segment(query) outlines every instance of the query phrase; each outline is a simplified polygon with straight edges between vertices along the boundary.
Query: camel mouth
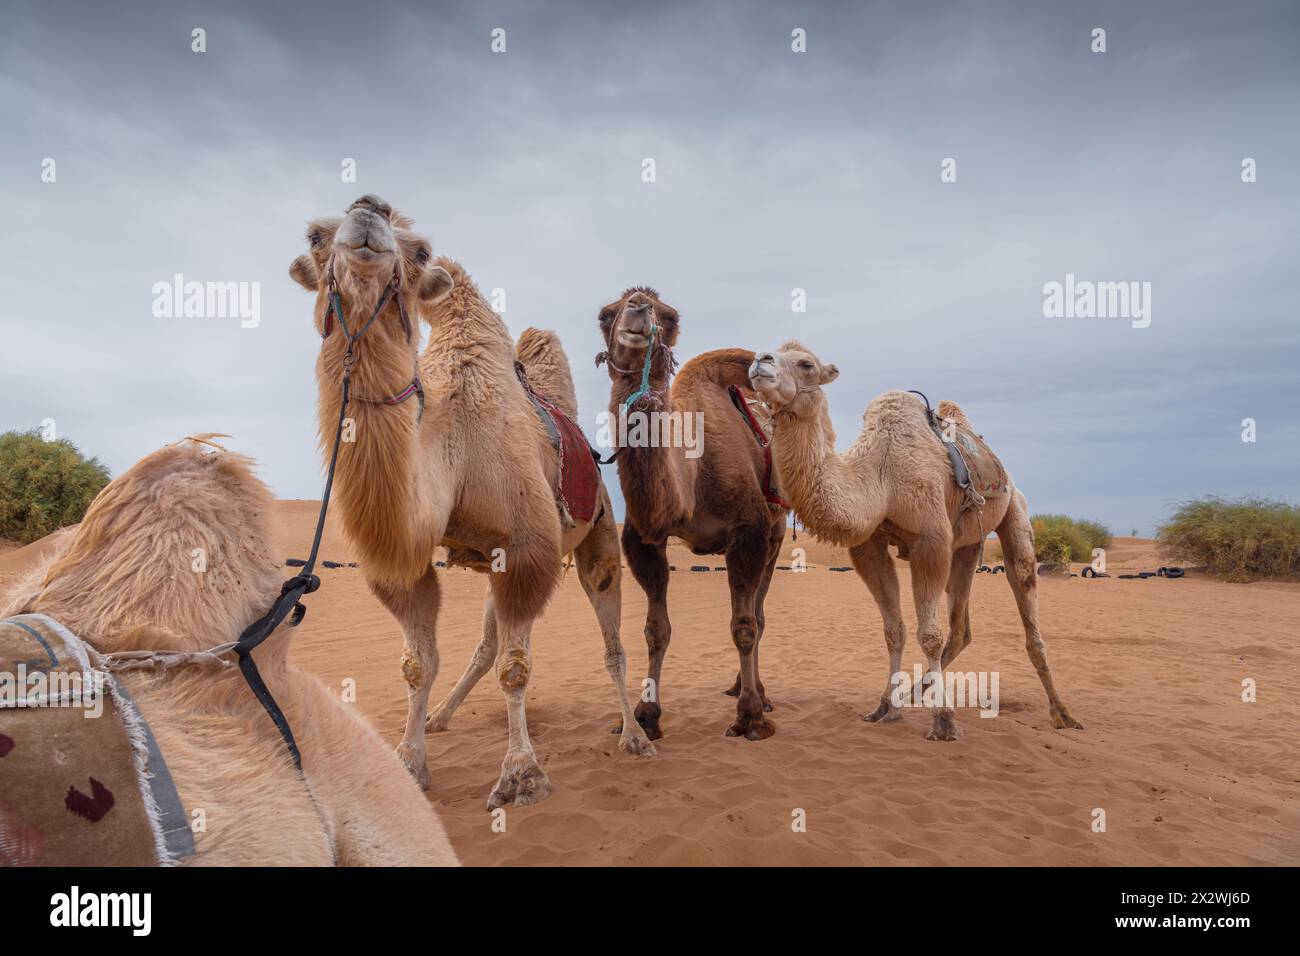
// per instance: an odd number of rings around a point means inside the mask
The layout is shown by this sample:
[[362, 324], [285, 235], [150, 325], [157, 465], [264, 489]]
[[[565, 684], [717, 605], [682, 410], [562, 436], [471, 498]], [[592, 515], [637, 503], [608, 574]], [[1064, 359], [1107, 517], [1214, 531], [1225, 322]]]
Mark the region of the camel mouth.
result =
[[649, 333], [637, 333], [621, 330], [618, 335], [619, 344], [629, 348], [638, 349], [644, 349], [648, 347], [650, 342], [651, 337]]
[[368, 244], [357, 246], [342, 246], [340, 250], [352, 261], [368, 264], [382, 261], [390, 258], [395, 254], [391, 248], [381, 248], [377, 249]]
[[756, 362], [751, 365], [748, 373], [751, 383], [755, 387], [766, 386], [771, 387], [777, 383], [778, 377], [773, 366]]

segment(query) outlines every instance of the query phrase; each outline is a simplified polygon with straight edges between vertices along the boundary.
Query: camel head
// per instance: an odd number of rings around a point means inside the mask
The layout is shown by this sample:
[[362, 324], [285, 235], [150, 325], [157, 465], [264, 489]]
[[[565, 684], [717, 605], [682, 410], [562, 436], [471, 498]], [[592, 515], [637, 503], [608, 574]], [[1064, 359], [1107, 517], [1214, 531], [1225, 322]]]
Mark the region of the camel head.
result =
[[653, 330], [656, 343], [670, 349], [676, 344], [679, 332], [679, 317], [677, 311], [662, 301], [654, 289], [647, 287], [634, 287], [626, 290], [620, 298], [604, 306], [598, 316], [599, 326], [607, 345], [607, 355], [613, 372], [629, 370], [639, 375], [646, 360], [646, 350], [650, 345]]
[[[446, 297], [455, 285], [448, 271], [435, 263], [429, 241], [411, 230], [412, 221], [394, 211], [387, 202], [370, 194], [355, 200], [342, 217], [323, 217], [312, 222], [307, 229], [308, 253], [297, 257], [290, 266], [290, 276], [309, 291], [317, 292], [316, 319], [319, 331], [324, 332], [331, 282], [338, 289], [351, 330], [355, 333], [369, 317], [391, 280], [406, 302], [431, 305]], [[390, 300], [378, 322], [400, 322], [400, 312], [396, 301]]]
[[751, 385], [760, 398], [775, 412], [789, 412], [798, 417], [811, 417], [819, 412], [824, 400], [821, 390], [822, 386], [834, 381], [840, 372], [834, 364], [824, 363], [797, 341], [789, 341], [775, 352], [758, 352], [748, 371]]
[[280, 573], [270, 551], [271, 492], [252, 471], [252, 460], [214, 445], [211, 436], [197, 436], [148, 455], [102, 489], [30, 594], [20, 595], [21, 605], [8, 611], [48, 613], [107, 653], [141, 647], [166, 651], [197, 651], [233, 640], [271, 605], [278, 592]]

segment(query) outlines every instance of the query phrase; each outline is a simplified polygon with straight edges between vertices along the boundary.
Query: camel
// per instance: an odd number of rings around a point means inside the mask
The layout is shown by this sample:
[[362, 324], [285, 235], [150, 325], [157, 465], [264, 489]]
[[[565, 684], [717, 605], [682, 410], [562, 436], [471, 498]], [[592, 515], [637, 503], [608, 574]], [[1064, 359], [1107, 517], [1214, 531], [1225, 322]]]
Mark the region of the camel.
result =
[[[900, 672], [905, 633], [900, 608], [898, 579], [887, 546], [892, 543], [910, 563], [920, 645], [927, 662], [927, 684], [943, 688], [943, 672], [970, 642], [969, 594], [988, 529], [996, 529], [1026, 637], [1026, 649], [1046, 692], [1054, 727], [1081, 729], [1055, 690], [1039, 626], [1034, 545], [1026, 499], [1007, 475], [1004, 485], [988, 493], [981, 506], [970, 511], [956, 483], [946, 449], [930, 426], [923, 402], [913, 394], [891, 390], [873, 400], [865, 411], [863, 432], [845, 455], [835, 453], [835, 437], [823, 388], [839, 375], [836, 365], [824, 363], [794, 340], [777, 351], [758, 354], [749, 373], [754, 389], [773, 412], [773, 448], [784, 489], [802, 523], [819, 538], [848, 547], [853, 567], [866, 584], [881, 612], [889, 658], [889, 682], [876, 710], [863, 719], [874, 723], [902, 718], [889, 690]], [[961, 736], [947, 697], [934, 711], [927, 739], [950, 741]], [[937, 407], [940, 420], [973, 435], [968, 417], [954, 402], [944, 401]], [[945, 640], [938, 602], [946, 589], [948, 600], [948, 632]]]
[[[275, 725], [230, 661], [117, 670], [116, 654], [201, 652], [234, 640], [276, 601], [282, 577], [267, 548], [272, 497], [245, 457], [192, 440], [153, 452], [105, 487], [49, 564], [19, 585], [0, 618], [36, 612], [54, 618], [107, 658], [109, 671], [128, 690], [158, 742], [185, 810], [202, 812], [204, 825], [194, 833], [194, 854], [177, 861], [185, 865], [241, 866], [358, 865], [459, 865], [436, 813], [374, 729], [315, 677], [287, 663], [293, 629], [284, 624], [252, 652], [254, 660], [295, 735], [303, 764], [300, 776]], [[207, 553], [206, 569], [198, 574], [190, 561], [196, 547]], [[67, 813], [67, 827], [79, 822]]]
[[[529, 328], [516, 344], [461, 265], [444, 257], [434, 258], [428, 241], [411, 231], [411, 222], [378, 197], [364, 196], [341, 217], [319, 218], [307, 228], [309, 252], [292, 262], [290, 276], [316, 295], [315, 324], [322, 337], [317, 364], [319, 441], [328, 456], [339, 418], [345, 366], [349, 368], [351, 401], [346, 410], [354, 435], [338, 451], [335, 499], [345, 532], [359, 553], [361, 569], [373, 594], [397, 618], [406, 638], [401, 668], [408, 687], [407, 719], [397, 754], [423, 789], [431, 787], [424, 731], [444, 731], [458, 705], [494, 663], [507, 708], [510, 736], [499, 779], [489, 795], [488, 808], [536, 803], [551, 793], [528, 734], [524, 701], [531, 667], [530, 630], [557, 586], [563, 555], [573, 552], [581, 585], [594, 608], [604, 640], [605, 666], [615, 686], [623, 719], [619, 749], [650, 757], [655, 749], [633, 715], [625, 685], [625, 657], [620, 638], [621, 560], [613, 512], [603, 484], [591, 519], [577, 521], [558, 500], [558, 453], [516, 373], [518, 361], [535, 390], [572, 419], [577, 416], [576, 395], [566, 357], [554, 333]], [[439, 545], [448, 547], [448, 563], [489, 573], [481, 640], [455, 689], [428, 715], [428, 697], [439, 666], [435, 627], [441, 597], [432, 558]], [[431, 330], [423, 352], [405, 306], [412, 302]], [[357, 334], [355, 353], [349, 357], [348, 334]], [[335, 293], [344, 319], [330, 308]]]
[[[765, 479], [767, 470], [763, 447], [728, 393], [729, 385], [748, 391], [747, 371], [754, 354], [737, 348], [706, 352], [684, 364], [669, 390], [680, 326], [678, 313], [648, 287], [633, 287], [600, 310], [597, 321], [606, 346], [596, 363], [607, 362], [612, 385], [609, 412], [616, 423], [622, 414], [630, 425], [629, 440], [616, 451], [619, 477], [627, 506], [621, 543], [629, 568], [648, 598], [645, 632], [649, 661], [645, 689], [635, 715], [652, 740], [661, 738], [662, 666], [672, 634], [666, 601], [669, 575], [666, 547], [669, 536], [683, 540], [697, 555], [725, 553], [731, 601], [730, 633], [739, 656], [739, 674], [728, 693], [737, 696], [736, 718], [725, 734], [759, 741], [775, 734], [775, 724], [764, 715], [772, 709], [759, 674], [759, 648], [765, 628], [764, 603], [784, 536], [786, 510]], [[696, 417], [703, 425], [702, 453], [693, 457], [680, 441], [665, 447], [637, 440], [636, 416], [642, 412]], [[647, 390], [640, 388], [648, 362]], [[639, 419], [653, 428], [654, 417]]]

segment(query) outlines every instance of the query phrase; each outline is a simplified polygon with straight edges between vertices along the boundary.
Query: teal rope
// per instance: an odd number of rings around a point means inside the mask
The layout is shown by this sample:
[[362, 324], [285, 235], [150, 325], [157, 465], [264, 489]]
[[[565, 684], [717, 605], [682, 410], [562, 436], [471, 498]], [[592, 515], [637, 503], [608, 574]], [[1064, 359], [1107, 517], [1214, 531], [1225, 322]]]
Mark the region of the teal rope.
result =
[[623, 404], [623, 410], [630, 409], [632, 405], [649, 391], [649, 379], [658, 330], [657, 325], [652, 325], [647, 349], [645, 362], [643, 366], [641, 385]]

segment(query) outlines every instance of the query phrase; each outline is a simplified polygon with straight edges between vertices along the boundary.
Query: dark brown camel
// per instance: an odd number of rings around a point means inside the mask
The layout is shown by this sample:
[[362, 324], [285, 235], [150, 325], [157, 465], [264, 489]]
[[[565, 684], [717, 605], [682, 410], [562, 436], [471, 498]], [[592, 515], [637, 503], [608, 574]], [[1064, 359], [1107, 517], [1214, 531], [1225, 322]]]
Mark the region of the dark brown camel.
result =
[[[725, 554], [732, 609], [730, 631], [739, 655], [739, 675], [730, 693], [737, 696], [737, 717], [726, 734], [756, 740], [772, 736], [776, 727], [764, 714], [772, 709], [759, 676], [758, 650], [764, 630], [763, 604], [784, 537], [786, 508], [768, 501], [767, 464], [761, 444], [727, 390], [734, 385], [752, 398], [747, 375], [754, 353], [739, 349], [711, 351], [686, 362], [669, 390], [679, 329], [679, 315], [651, 289], [637, 286], [600, 310], [599, 325], [607, 347], [596, 361], [607, 361], [612, 382], [610, 408], [619, 476], [627, 507], [621, 542], [629, 568], [649, 599], [645, 630], [649, 656], [648, 676], [635, 716], [652, 740], [661, 738], [661, 670], [672, 631], [666, 603], [669, 571], [665, 544], [670, 536], [681, 539], [697, 554]], [[626, 442], [620, 441], [619, 414], [627, 421]], [[647, 354], [651, 365], [646, 390], [641, 390]], [[670, 418], [654, 417], [649, 413], [676, 413]]]

